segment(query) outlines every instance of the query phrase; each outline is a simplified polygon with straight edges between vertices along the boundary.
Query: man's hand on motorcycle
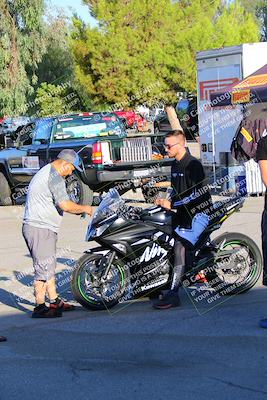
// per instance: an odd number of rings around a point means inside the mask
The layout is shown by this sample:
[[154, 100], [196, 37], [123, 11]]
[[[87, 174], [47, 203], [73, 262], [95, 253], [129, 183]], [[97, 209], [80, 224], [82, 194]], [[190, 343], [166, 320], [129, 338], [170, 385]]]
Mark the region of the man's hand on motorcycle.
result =
[[93, 212], [93, 208], [91, 206], [87, 205], [85, 205], [84, 208], [84, 213], [90, 216], [92, 216]]
[[171, 209], [171, 202], [169, 200], [165, 199], [156, 199], [155, 204], [167, 209]]

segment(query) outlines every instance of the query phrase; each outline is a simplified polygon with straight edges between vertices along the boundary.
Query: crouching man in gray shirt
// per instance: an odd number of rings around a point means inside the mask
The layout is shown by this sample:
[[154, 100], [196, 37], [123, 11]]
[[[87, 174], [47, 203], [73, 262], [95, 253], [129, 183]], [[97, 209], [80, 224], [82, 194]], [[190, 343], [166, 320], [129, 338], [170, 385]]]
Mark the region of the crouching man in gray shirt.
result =
[[[34, 318], [50, 318], [62, 316], [62, 311], [70, 311], [74, 309], [74, 306], [64, 302], [57, 296], [55, 279], [57, 234], [59, 230], [64, 211], [74, 214], [78, 214], [85, 213], [92, 216], [92, 207], [88, 205], [78, 205], [70, 200], [66, 190], [65, 178], [71, 175], [75, 168], [81, 171], [79, 166], [80, 160], [78, 155], [74, 150], [66, 149], [59, 153], [58, 159], [40, 169], [31, 182], [28, 190], [22, 232], [33, 261], [34, 273], [34, 287], [36, 303], [32, 316]], [[50, 307], [46, 307], [45, 300], [46, 294], [50, 301]]]

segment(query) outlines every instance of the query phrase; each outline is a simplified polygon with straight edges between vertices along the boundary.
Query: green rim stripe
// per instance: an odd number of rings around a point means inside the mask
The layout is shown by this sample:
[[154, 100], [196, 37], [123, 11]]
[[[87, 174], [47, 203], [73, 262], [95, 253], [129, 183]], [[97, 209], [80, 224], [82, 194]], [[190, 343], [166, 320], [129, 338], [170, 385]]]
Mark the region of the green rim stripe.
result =
[[[234, 244], [242, 244], [242, 242], [237, 241], [234, 241], [230, 242], [226, 242], [226, 244], [224, 245], [231, 244], [229, 245]], [[254, 268], [253, 269], [251, 272], [252, 272], [251, 276], [254, 277], [252, 276], [256, 275], [257, 270]], [[255, 259], [254, 261], [254, 266], [255, 264]]]
[[79, 274], [78, 279], [78, 284], [79, 290], [81, 294], [84, 298], [86, 300], [90, 302], [91, 303], [96, 303], [87, 296], [84, 293], [81, 287], [81, 278]]
[[[81, 277], [79, 274], [78, 278], [78, 282], [77, 280], [79, 290], [81, 294], [84, 298], [86, 300], [90, 302], [91, 303], [97, 303], [97, 301], [94, 301], [87, 296], [83, 291], [81, 287]], [[122, 283], [121, 281], [123, 288], [125, 285], [125, 278], [123, 269], [121, 269], [121, 267], [117, 265], [117, 267], [119, 270], [121, 275], [122, 281]]]

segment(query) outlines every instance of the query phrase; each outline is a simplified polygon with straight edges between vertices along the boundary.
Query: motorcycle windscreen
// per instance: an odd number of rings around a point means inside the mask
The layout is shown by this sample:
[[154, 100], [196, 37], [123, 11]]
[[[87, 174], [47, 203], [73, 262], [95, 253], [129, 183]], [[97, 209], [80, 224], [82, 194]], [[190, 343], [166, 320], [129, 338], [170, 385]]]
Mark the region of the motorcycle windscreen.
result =
[[90, 240], [90, 238], [94, 235], [95, 231], [95, 226], [101, 221], [115, 214], [125, 202], [124, 201], [121, 197], [116, 189], [110, 189], [101, 202], [94, 215], [90, 223], [89, 224], [86, 235], [86, 241]]

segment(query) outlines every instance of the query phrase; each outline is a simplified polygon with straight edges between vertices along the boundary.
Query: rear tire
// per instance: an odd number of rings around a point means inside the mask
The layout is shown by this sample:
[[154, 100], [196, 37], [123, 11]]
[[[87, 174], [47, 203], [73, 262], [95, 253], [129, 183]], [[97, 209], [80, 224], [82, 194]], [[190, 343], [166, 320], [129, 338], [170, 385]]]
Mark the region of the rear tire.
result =
[[12, 205], [11, 190], [7, 178], [6, 180], [6, 176], [1, 172], [0, 173], [0, 205], [3, 206], [10, 206]]
[[[208, 281], [211, 281], [215, 277], [219, 278], [219, 282], [216, 283], [215, 288], [219, 284], [225, 282], [225, 285], [217, 291], [223, 294], [232, 295], [245, 292], [252, 288], [257, 282], [262, 272], [263, 266], [263, 262], [261, 253], [255, 242], [247, 236], [239, 233], [225, 233], [214, 239], [212, 243], [218, 246], [224, 242], [223, 249], [229, 248], [234, 249], [236, 245], [240, 248], [237, 252], [230, 261], [230, 266], [233, 265], [233, 269], [229, 270], [229, 256], [226, 260], [226, 265], [228, 263], [228, 269], [223, 270], [223, 258], [221, 262], [219, 257], [217, 263], [221, 263], [221, 266], [211, 274], [207, 274]], [[240, 277], [238, 280], [238, 272]]]

